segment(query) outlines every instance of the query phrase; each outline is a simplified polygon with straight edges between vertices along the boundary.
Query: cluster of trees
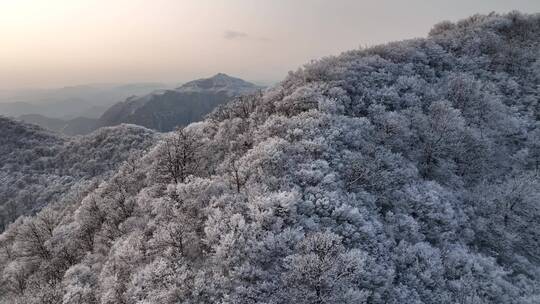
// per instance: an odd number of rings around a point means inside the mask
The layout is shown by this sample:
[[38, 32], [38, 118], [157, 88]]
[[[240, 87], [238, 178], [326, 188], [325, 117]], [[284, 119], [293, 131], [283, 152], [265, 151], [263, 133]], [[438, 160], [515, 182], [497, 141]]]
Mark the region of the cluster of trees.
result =
[[153, 132], [141, 127], [126, 125], [101, 129], [87, 136], [71, 137], [63, 137], [44, 130], [36, 126], [0, 117], [0, 129], [2, 133], [0, 141], [0, 232], [19, 216], [32, 214], [52, 202], [60, 202], [71, 191], [80, 191], [104, 178], [108, 174], [115, 171], [123, 161], [127, 160], [132, 153], [142, 152], [152, 146], [157, 140], [157, 135]]
[[538, 303], [540, 299], [540, 202], [539, 155], [540, 15], [515, 14], [475, 16], [457, 23], [442, 23], [433, 29], [429, 38], [399, 42], [322, 59], [290, 74], [281, 84], [261, 94], [242, 97], [215, 110], [207, 119], [173, 132], [142, 157], [129, 159], [106, 182], [71, 194], [64, 204], [53, 204], [32, 217], [21, 217], [0, 236], [0, 303], [262, 303]]

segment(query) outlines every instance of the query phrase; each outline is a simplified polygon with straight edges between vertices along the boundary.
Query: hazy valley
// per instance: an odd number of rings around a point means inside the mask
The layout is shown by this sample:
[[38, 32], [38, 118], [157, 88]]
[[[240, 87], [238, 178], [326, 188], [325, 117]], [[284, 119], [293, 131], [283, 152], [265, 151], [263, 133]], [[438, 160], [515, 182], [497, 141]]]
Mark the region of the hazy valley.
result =
[[[130, 123], [139, 125], [159, 131], [170, 131], [179, 126], [184, 126], [190, 123], [201, 119], [219, 105], [225, 103], [238, 96], [248, 94], [263, 89], [259, 86], [224, 74], [218, 74], [209, 78], [191, 81], [177, 88], [171, 89], [159, 89], [140, 96], [134, 95], [127, 97], [125, 101], [112, 103], [110, 98], [147, 90], [152, 88], [152, 86], [133, 85], [121, 87], [132, 89], [125, 92], [118, 88], [112, 91], [118, 94], [105, 97], [97, 97], [98, 102], [89, 101], [97, 93], [93, 91], [87, 92], [82, 89], [72, 93], [77, 97], [61, 102], [57, 101], [38, 105], [19, 102], [0, 104], [0, 114], [7, 116], [16, 116], [16, 119], [29, 123], [38, 125], [46, 129], [67, 135], [81, 135], [88, 134], [101, 127], [118, 125], [124, 123]], [[73, 108], [78, 109], [86, 107], [85, 112], [76, 112]], [[56, 98], [67, 98], [63, 95]]]

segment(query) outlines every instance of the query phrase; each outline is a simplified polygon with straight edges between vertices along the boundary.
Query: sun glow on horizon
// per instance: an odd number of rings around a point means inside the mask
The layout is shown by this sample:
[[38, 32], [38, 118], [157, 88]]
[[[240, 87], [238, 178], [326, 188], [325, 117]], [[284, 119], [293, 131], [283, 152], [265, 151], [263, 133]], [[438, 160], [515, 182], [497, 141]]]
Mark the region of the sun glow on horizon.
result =
[[[318, 0], [278, 1], [222, 0], [30, 0], [0, 0], [0, 89], [33, 86], [41, 87], [60, 86], [94, 82], [118, 82], [159, 81], [178, 82], [222, 72], [226, 72], [255, 81], [273, 81], [281, 79], [286, 73], [313, 59], [366, 45], [381, 43], [388, 41], [425, 36], [432, 24], [442, 19], [456, 19], [482, 10], [487, 0], [472, 2], [464, 0], [454, 2], [415, 0], [403, 4], [390, 1]], [[535, 9], [540, 10], [540, 2], [520, 0], [509, 3], [501, 1], [489, 1], [494, 10], [504, 11], [520, 9], [526, 12]], [[412, 2], [424, 7], [420, 12]]]

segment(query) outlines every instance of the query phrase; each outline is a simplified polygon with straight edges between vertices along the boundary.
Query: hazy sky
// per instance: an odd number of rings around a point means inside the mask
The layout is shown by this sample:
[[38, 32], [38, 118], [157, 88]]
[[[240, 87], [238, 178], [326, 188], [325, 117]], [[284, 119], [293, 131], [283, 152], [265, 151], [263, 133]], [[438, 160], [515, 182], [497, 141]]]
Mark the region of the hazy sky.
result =
[[117, 83], [154, 81], [181, 82], [222, 72], [254, 81], [270, 82], [282, 79], [286, 73], [313, 59], [351, 49], [396, 40], [425, 36], [433, 24], [443, 20], [456, 20], [475, 13], [506, 12], [516, 9], [525, 12], [540, 12], [540, 0], [397, 0], [393, 1], [331, 0], [0, 0], [0, 89], [22, 87], [54, 87], [88, 83], [113, 82]]

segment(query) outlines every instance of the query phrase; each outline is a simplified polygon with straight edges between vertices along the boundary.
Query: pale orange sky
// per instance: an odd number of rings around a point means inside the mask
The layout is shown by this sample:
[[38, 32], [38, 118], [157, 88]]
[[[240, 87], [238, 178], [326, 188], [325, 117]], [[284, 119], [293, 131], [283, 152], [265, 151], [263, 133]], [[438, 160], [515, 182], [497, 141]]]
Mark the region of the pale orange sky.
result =
[[460, 0], [456, 1], [440, 0], [376, 1], [346, 0], [71, 0], [0, 0], [0, 89], [27, 87], [55, 87], [89, 83], [166, 82], [175, 83], [223, 72], [253, 81], [270, 82], [282, 79], [289, 70], [293, 70], [310, 60], [366, 45], [371, 45], [396, 40], [425, 36], [433, 24], [443, 20], [456, 20], [475, 13], [506, 12], [516, 9], [528, 13], [540, 12], [540, 0]]

